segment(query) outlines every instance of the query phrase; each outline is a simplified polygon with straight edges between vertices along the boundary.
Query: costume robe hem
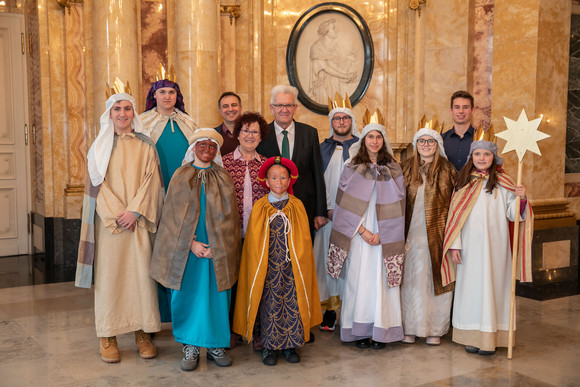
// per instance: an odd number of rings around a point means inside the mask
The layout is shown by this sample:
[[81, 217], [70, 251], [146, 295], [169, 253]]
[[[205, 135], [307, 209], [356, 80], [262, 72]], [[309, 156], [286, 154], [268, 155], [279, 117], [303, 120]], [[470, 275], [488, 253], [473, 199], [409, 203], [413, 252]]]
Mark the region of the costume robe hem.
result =
[[111, 337], [123, 334], [134, 332], [141, 330], [147, 333], [153, 333], [161, 331], [161, 324], [146, 325], [138, 324], [133, 324], [123, 327], [119, 327], [104, 329], [102, 328], [97, 330], [97, 337]]
[[347, 328], [341, 327], [341, 341], [346, 342], [350, 342], [368, 338], [373, 338], [371, 339], [378, 342], [387, 343], [400, 341], [404, 339], [403, 327], [401, 326], [386, 328], [378, 327], [371, 323], [358, 323], [354, 322], [352, 328]]
[[[501, 330], [499, 329], [495, 332], [484, 332], [477, 330], [467, 330], [459, 329], [454, 327], [453, 330], [452, 341], [464, 345], [470, 345], [485, 351], [493, 351], [498, 347], [508, 347], [508, 338], [509, 332], [506, 330]], [[515, 331], [514, 333], [514, 347], [515, 345]]]

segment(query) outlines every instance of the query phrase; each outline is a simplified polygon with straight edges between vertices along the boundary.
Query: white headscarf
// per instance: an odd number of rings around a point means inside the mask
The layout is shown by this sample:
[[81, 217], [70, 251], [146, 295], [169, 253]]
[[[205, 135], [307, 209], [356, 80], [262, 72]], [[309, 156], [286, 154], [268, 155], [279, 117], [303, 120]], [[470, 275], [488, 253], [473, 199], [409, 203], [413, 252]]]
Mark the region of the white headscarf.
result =
[[349, 149], [349, 160], [346, 162], [350, 162], [358, 153], [361, 147], [362, 142], [366, 136], [369, 132], [374, 130], [379, 132], [382, 134], [384, 143], [386, 147], [388, 153], [394, 158], [394, 154], [386, 133], [384, 126], [376, 123], [370, 123], [364, 127], [362, 133], [357, 142], [352, 145]]
[[195, 159], [195, 151], [194, 149], [197, 142], [205, 140], [210, 140], [218, 146], [217, 150], [216, 155], [213, 160], [213, 162], [223, 167], [222, 159], [220, 153], [220, 148], [223, 143], [223, 137], [215, 129], [211, 128], [200, 128], [195, 131], [193, 136], [191, 145], [187, 149], [182, 165], [188, 164], [192, 163]]
[[351, 109], [347, 108], [337, 107], [330, 111], [329, 114], [330, 136], [331, 138], [334, 134], [334, 132], [332, 122], [333, 118], [336, 113], [343, 113], [351, 117], [351, 133], [353, 136], [360, 137], [360, 133], [358, 131], [354, 114]]
[[88, 153], [87, 158], [88, 171], [92, 184], [96, 186], [100, 185], [103, 181], [106, 174], [112, 151], [114, 142], [114, 125], [110, 115], [111, 109], [116, 102], [125, 100], [130, 102], [133, 105], [134, 117], [131, 124], [132, 129], [136, 132], [143, 132], [142, 125], [136, 112], [135, 99], [130, 95], [126, 93], [119, 93], [111, 96], [106, 102], [106, 109], [100, 119], [100, 129], [97, 137], [91, 146]]
[[443, 140], [440, 134], [436, 131], [429, 128], [423, 128], [419, 130], [418, 130], [415, 135], [413, 139], [413, 145], [415, 150], [417, 149], [416, 145], [419, 138], [423, 136], [427, 136], [431, 137], [437, 141], [439, 149], [439, 155], [447, 159], [447, 157], [444, 148]]

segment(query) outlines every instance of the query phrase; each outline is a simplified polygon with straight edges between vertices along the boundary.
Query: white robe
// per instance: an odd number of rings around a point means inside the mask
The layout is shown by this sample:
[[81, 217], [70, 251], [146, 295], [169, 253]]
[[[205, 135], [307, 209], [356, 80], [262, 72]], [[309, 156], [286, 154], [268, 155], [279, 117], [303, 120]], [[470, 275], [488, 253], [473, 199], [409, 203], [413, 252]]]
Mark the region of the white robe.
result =
[[407, 239], [408, 250], [405, 257], [401, 289], [404, 335], [412, 335], [421, 337], [442, 336], [448, 332], [450, 323], [450, 315], [453, 298], [453, 293], [449, 292], [438, 295], [434, 294], [432, 263], [429, 249], [426, 226], [424, 193], [426, 188], [424, 182], [417, 190], [415, 202]]
[[[327, 263], [329, 246], [329, 242], [332, 226], [332, 221], [330, 221], [316, 232], [315, 238], [313, 246], [320, 300], [326, 310], [334, 310], [340, 306], [340, 295], [343, 291], [344, 287], [344, 278], [335, 279], [327, 274]], [[342, 146], [337, 146], [325, 171], [324, 176], [326, 188], [327, 207], [330, 211], [335, 208], [335, 202], [339, 181], [344, 165]]]
[[493, 351], [497, 347], [507, 347], [507, 334], [509, 321], [511, 266], [511, 250], [508, 218], [511, 222], [515, 219], [516, 196], [501, 186], [494, 188], [492, 194], [488, 194], [484, 184], [476, 202], [458, 236], [450, 248], [460, 250], [462, 261], [457, 266], [457, 271], [452, 323], [453, 327], [453, 341], [466, 345], [471, 345], [481, 349]]
[[[341, 313], [341, 341], [353, 341], [370, 337], [374, 340], [380, 342], [391, 342], [403, 340], [403, 336], [400, 296], [400, 287], [389, 288], [387, 282], [387, 276], [382, 254], [382, 245], [372, 246], [365, 242], [359, 234], [355, 233], [352, 240], [350, 250], [341, 273], [346, 273], [346, 282]], [[362, 221], [363, 226], [374, 234], [378, 232], [378, 224], [376, 214], [376, 183], [367, 209]]]

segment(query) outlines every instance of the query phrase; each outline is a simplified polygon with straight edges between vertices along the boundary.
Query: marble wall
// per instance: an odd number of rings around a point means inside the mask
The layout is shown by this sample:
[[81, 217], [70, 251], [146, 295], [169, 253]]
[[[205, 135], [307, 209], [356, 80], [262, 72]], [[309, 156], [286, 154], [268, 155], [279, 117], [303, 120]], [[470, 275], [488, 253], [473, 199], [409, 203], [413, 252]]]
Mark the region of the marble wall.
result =
[[492, 77], [493, 49], [494, 0], [475, 0], [474, 10], [473, 55], [473, 70], [471, 74], [472, 79], [471, 84], [471, 92], [474, 98], [475, 109], [473, 113], [472, 123], [476, 128], [482, 126], [486, 129], [490, 126], [491, 122]]
[[141, 81], [143, 85], [139, 100], [145, 102], [150, 88], [146, 86], [155, 82], [155, 77], [161, 63], [169, 72], [167, 52], [167, 5], [165, 0], [141, 0], [140, 6], [141, 20], [140, 30], [141, 38], [142, 74]]

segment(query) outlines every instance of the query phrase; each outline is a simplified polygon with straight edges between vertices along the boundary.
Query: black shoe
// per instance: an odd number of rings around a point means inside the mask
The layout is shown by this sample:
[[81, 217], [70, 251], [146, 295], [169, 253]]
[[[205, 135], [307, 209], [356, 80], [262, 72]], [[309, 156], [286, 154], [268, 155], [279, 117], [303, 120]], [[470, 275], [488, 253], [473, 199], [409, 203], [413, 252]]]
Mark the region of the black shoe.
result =
[[485, 356], [489, 356], [495, 354], [496, 351], [495, 350], [491, 351], [483, 350], [480, 349], [478, 352], [479, 355]]
[[263, 349], [262, 354], [262, 358], [263, 364], [268, 366], [272, 366], [276, 365], [277, 361], [277, 356], [276, 351], [268, 349]]
[[336, 312], [333, 310], [326, 310], [324, 314], [322, 323], [320, 325], [320, 330], [323, 331], [333, 332], [335, 330], [336, 324]]
[[296, 363], [300, 362], [300, 357], [296, 350], [293, 348], [289, 348], [291, 349], [287, 349], [283, 350], [283, 353], [286, 360], [290, 363]]
[[310, 339], [305, 343], [310, 344], [314, 342], [315, 341], [315, 337], [313, 333], [311, 331], [310, 335]]
[[359, 348], [369, 348], [370, 344], [369, 343], [369, 339], [360, 339], [362, 340], [357, 340], [355, 345]]
[[465, 350], [469, 353], [474, 354], [479, 352], [479, 348], [470, 345], [466, 345]]
[[379, 342], [372, 340], [371, 345], [372, 348], [375, 349], [384, 349], [386, 346], [386, 344], [381, 342]]

